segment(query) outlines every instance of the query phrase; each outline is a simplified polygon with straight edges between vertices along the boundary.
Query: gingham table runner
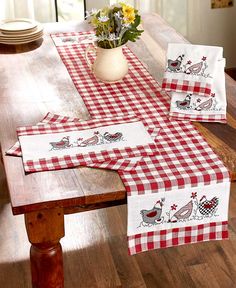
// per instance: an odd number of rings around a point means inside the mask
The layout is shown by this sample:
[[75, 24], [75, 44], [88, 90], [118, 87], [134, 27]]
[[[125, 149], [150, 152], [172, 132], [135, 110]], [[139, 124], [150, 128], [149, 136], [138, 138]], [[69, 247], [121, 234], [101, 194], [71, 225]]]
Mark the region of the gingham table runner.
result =
[[[129, 49], [125, 47], [125, 54], [129, 63], [129, 73], [121, 82], [113, 84], [106, 84], [98, 82], [88, 67], [85, 60], [85, 50], [88, 45], [80, 44], [72, 44], [68, 42], [68, 45], [57, 46], [58, 51], [78, 91], [83, 99], [92, 118], [122, 116], [130, 113], [134, 113], [149, 125], [156, 125], [156, 120], [161, 130], [156, 143], [159, 152], [158, 156], [144, 157], [132, 171], [119, 171], [120, 176], [126, 188], [128, 197], [128, 228], [128, 239], [129, 253], [132, 254], [157, 248], [164, 248], [172, 246], [203, 241], [224, 239], [228, 237], [227, 218], [230, 179], [228, 171], [193, 125], [187, 122], [170, 121], [168, 117], [169, 103], [169, 97], [152, 77], [137, 58]], [[80, 35], [92, 35], [88, 32], [83, 33], [52, 34], [52, 38], [59, 37], [68, 37]], [[130, 210], [134, 202], [138, 206], [133, 216]]]
[[211, 95], [212, 91], [212, 85], [213, 79], [215, 75], [217, 67], [217, 62], [223, 59], [223, 48], [221, 47], [213, 46], [197, 45], [181, 43], [169, 43], [167, 51], [167, 64], [162, 84], [162, 88], [168, 91], [172, 91], [189, 93], [207, 96]]
[[125, 159], [121, 167], [127, 166], [135, 159], [145, 156], [158, 154], [155, 143], [151, 136], [141, 121], [132, 115], [123, 117], [92, 119], [85, 121], [78, 121], [55, 124], [46, 124], [33, 126], [19, 127], [17, 133], [22, 151], [24, 168], [26, 172], [33, 172], [69, 168], [77, 166], [89, 166], [90, 163], [101, 163], [111, 161], [110, 165], [118, 159]]

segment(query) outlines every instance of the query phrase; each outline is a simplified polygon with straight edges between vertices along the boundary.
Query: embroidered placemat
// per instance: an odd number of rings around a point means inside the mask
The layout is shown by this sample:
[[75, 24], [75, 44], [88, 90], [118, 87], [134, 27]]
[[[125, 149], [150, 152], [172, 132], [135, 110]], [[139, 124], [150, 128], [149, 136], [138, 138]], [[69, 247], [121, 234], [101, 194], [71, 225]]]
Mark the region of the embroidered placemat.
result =
[[114, 162], [119, 159], [125, 159], [124, 165], [132, 162], [132, 158], [158, 154], [155, 143], [151, 136], [146, 129], [142, 122], [132, 116], [126, 116], [124, 117], [93, 119], [82, 121], [68, 122], [60, 124], [46, 124], [33, 126], [21, 127], [17, 128], [17, 133], [21, 147], [24, 167], [26, 172], [32, 172], [61, 169], [84, 165], [88, 163], [101, 163], [110, 161]]
[[[169, 96], [163, 91], [137, 58], [127, 47], [123, 50], [129, 63], [129, 73], [121, 82], [112, 84], [105, 84], [96, 80], [86, 63], [85, 52], [87, 45], [71, 43], [67, 41], [68, 45], [57, 46], [58, 52], [86, 105], [91, 117], [107, 117], [122, 116], [133, 112], [148, 125], [158, 125], [161, 129], [156, 144], [159, 154], [151, 157], [144, 157], [132, 171], [118, 171], [126, 188], [128, 196], [128, 227], [132, 227], [128, 232], [129, 253], [133, 254], [152, 249], [216, 239], [223, 239], [228, 237], [227, 222], [227, 214], [229, 194], [229, 173], [221, 161], [193, 125], [187, 122], [170, 121], [168, 117], [169, 103]], [[69, 37], [80, 35], [92, 35], [88, 32], [83, 33], [67, 33], [52, 35], [52, 38]], [[132, 202], [136, 204], [136, 213], [131, 208]], [[173, 196], [177, 195], [182, 197], [176, 198], [176, 204]], [[172, 218], [173, 211], [179, 212]], [[184, 214], [183, 211], [188, 209], [188, 213]], [[194, 203], [189, 203], [192, 198]], [[169, 220], [172, 225], [167, 225]], [[211, 191], [212, 187], [214, 187], [214, 192]], [[201, 186], [201, 191], [197, 190]]]
[[[95, 168], [99, 168], [117, 170], [125, 170], [129, 171], [133, 169], [142, 158], [143, 157], [132, 157], [134, 158], [117, 159], [101, 162], [103, 163], [97, 162], [99, 163], [93, 162], [88, 162], [87, 161], [86, 166]], [[49, 112], [46, 115], [37, 125], [43, 125], [47, 123], [48, 124], [59, 123], [76, 122], [81, 121], [81, 119], [55, 114]], [[6, 151], [6, 155], [21, 157], [22, 155], [21, 147], [19, 141], [17, 141], [11, 148]], [[148, 131], [154, 141], [159, 133], [160, 129], [155, 127], [151, 128], [149, 128]]]

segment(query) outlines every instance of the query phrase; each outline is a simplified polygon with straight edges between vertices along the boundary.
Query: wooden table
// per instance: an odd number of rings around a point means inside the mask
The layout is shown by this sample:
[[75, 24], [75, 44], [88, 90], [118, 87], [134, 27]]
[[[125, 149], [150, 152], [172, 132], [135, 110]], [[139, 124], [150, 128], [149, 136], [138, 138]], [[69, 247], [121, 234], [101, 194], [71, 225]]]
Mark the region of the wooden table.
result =
[[[5, 156], [5, 152], [16, 140], [16, 127], [34, 124], [41, 120], [48, 111], [60, 114], [87, 119], [89, 115], [62, 62], [50, 37], [45, 35], [44, 40], [25, 45], [13, 46], [0, 45], [0, 69], [1, 73], [0, 84], [0, 136], [2, 153], [12, 206], [13, 215], [24, 214], [27, 233], [29, 240], [32, 244], [30, 254], [32, 277], [32, 286], [37, 288], [54, 287], [63, 288], [63, 264], [60, 240], [64, 235], [64, 214], [82, 211], [124, 203], [126, 198], [125, 188], [116, 172], [89, 168], [79, 168], [25, 175], [21, 158]], [[178, 34], [156, 14], [143, 15], [143, 24], [145, 32], [137, 43], [128, 44], [131, 48], [142, 61], [156, 80], [160, 81], [164, 70], [166, 48], [168, 42], [182, 42], [186, 41], [182, 36]], [[195, 124], [231, 171], [232, 179], [236, 180], [236, 87], [236, 83], [227, 75], [228, 124]], [[58, 24], [45, 25], [46, 32], [69, 31], [80, 31], [90, 29], [84, 24], [72, 25]]]

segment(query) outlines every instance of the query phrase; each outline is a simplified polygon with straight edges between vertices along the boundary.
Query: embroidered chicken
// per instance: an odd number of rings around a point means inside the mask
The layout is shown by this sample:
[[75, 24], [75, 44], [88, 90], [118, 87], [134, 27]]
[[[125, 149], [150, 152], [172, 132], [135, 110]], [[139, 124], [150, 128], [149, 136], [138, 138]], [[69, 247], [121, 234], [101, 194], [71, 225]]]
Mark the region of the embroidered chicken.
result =
[[121, 140], [123, 135], [121, 134], [123, 133], [117, 132], [113, 134], [111, 134], [107, 132], [105, 132], [104, 135], [104, 139], [110, 142], [115, 142]]
[[215, 197], [214, 196], [211, 200], [207, 200], [205, 194], [200, 200], [199, 204], [198, 205], [199, 211], [202, 215], [207, 216], [214, 214], [215, 211], [219, 203], [219, 198]]
[[162, 212], [162, 208], [164, 200], [165, 199], [160, 199], [162, 200], [158, 200], [152, 209], [148, 210], [141, 210], [140, 213], [142, 216], [142, 220], [144, 220], [140, 223], [143, 224], [144, 226], [149, 225], [147, 226], [155, 225], [159, 222], [163, 221], [162, 220], [161, 216]]
[[168, 59], [167, 64], [167, 71], [168, 69], [172, 72], [176, 72], [180, 70], [180, 67], [182, 63], [182, 61], [184, 57], [184, 55], [179, 55], [181, 56], [178, 56], [176, 60], [174, 60]]
[[212, 106], [213, 102], [213, 98], [209, 98], [209, 99], [203, 102], [194, 109], [198, 111], [206, 110], [210, 109]]
[[191, 98], [191, 94], [188, 94], [183, 101], [178, 101], [180, 100], [176, 101], [176, 103], [177, 107], [184, 110], [189, 108], [190, 106]]
[[48, 143], [52, 146], [51, 150], [52, 150], [62, 149], [74, 146], [71, 143], [70, 145], [69, 136], [65, 136], [67, 137], [63, 137], [60, 141], [56, 142], [52, 142]]
[[193, 208], [193, 204], [192, 200], [184, 206], [179, 209], [171, 218], [169, 221], [170, 222], [174, 223], [180, 220], [186, 220], [191, 216]]
[[203, 65], [203, 61], [200, 62], [195, 64], [194, 64], [187, 68], [185, 71], [186, 74], [192, 74], [196, 75], [196, 74], [200, 73], [200, 72], [202, 69]]
[[[94, 132], [94, 136], [91, 137], [79, 143], [78, 142], [78, 146], [83, 147], [97, 145], [99, 142], [98, 132]], [[79, 138], [78, 141], [80, 140]]]

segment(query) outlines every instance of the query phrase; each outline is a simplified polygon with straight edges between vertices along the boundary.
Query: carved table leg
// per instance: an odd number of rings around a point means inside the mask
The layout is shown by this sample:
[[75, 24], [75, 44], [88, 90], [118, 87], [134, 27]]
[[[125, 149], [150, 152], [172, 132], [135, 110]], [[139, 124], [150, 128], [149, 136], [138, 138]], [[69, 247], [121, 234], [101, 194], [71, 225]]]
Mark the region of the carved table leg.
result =
[[64, 218], [63, 209], [59, 208], [54, 208], [25, 214], [25, 223], [28, 236], [30, 243], [32, 244], [30, 252], [31, 271], [32, 279], [32, 288], [64, 288], [63, 258], [61, 245], [59, 241], [64, 235]]

